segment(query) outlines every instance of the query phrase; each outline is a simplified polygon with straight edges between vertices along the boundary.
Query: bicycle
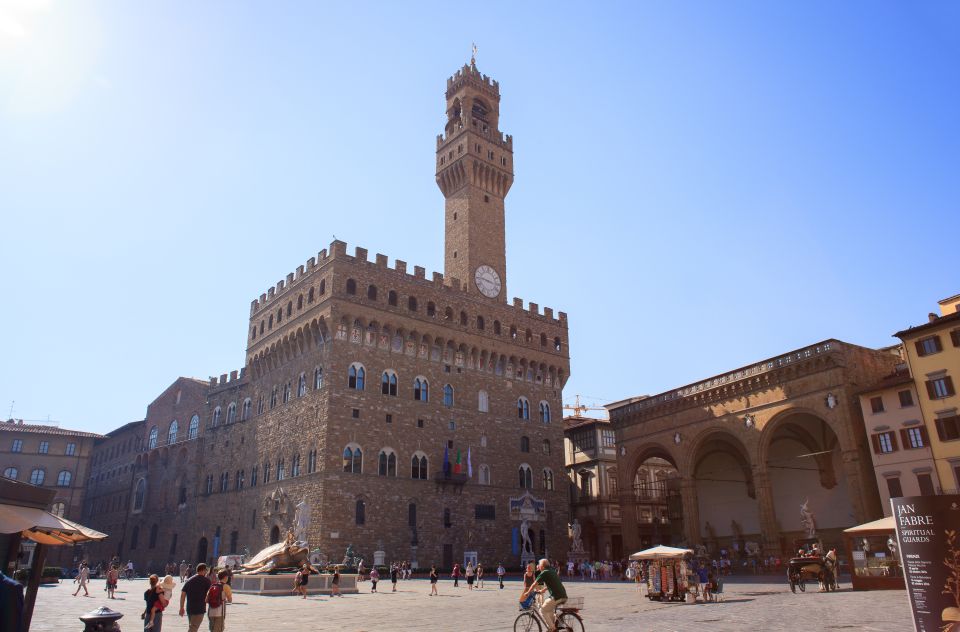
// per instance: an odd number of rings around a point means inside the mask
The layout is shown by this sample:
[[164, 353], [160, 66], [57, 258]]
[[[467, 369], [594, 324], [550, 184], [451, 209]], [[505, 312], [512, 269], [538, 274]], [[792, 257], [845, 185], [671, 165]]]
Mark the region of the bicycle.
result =
[[[583, 621], [579, 613], [583, 608], [583, 597], [574, 597], [557, 607], [556, 629], [561, 632], [585, 632]], [[551, 632], [539, 612], [539, 608], [535, 606], [524, 608], [520, 606], [521, 611], [514, 623], [514, 632]]]

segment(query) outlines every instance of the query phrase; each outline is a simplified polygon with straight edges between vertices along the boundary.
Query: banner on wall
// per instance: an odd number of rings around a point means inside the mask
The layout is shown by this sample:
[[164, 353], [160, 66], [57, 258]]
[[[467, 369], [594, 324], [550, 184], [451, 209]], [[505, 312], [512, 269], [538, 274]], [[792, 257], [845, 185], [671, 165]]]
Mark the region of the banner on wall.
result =
[[960, 495], [907, 497], [890, 499], [896, 525], [896, 537], [916, 632], [960, 632]]

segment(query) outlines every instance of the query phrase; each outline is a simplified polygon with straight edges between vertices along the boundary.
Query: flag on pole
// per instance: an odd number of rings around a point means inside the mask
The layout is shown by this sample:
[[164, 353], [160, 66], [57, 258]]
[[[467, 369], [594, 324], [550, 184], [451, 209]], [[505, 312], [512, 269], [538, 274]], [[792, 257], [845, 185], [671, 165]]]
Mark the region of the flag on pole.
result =
[[472, 478], [472, 468], [471, 453], [471, 449], [468, 445], [467, 466], [467, 468], [468, 478]]
[[462, 470], [461, 462], [461, 452], [458, 447], [456, 457], [456, 461], [454, 467], [454, 474], [460, 474]]

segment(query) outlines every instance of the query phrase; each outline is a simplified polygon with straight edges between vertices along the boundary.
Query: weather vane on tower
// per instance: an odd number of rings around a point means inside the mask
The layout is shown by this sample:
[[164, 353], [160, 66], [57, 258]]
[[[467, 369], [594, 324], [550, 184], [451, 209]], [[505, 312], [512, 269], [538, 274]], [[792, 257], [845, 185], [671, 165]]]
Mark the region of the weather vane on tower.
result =
[[471, 66], [475, 66], [475, 61], [476, 63], [475, 57], [477, 53], [478, 49], [477, 45], [474, 43], [472, 43], [471, 65]]

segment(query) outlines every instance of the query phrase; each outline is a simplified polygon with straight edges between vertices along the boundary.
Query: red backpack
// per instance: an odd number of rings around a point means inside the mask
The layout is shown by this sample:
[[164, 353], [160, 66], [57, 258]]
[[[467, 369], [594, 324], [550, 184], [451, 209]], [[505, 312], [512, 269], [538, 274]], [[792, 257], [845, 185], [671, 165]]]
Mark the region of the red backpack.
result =
[[211, 608], [217, 608], [221, 606], [223, 602], [223, 585], [218, 582], [212, 584], [207, 593], [207, 602]]

